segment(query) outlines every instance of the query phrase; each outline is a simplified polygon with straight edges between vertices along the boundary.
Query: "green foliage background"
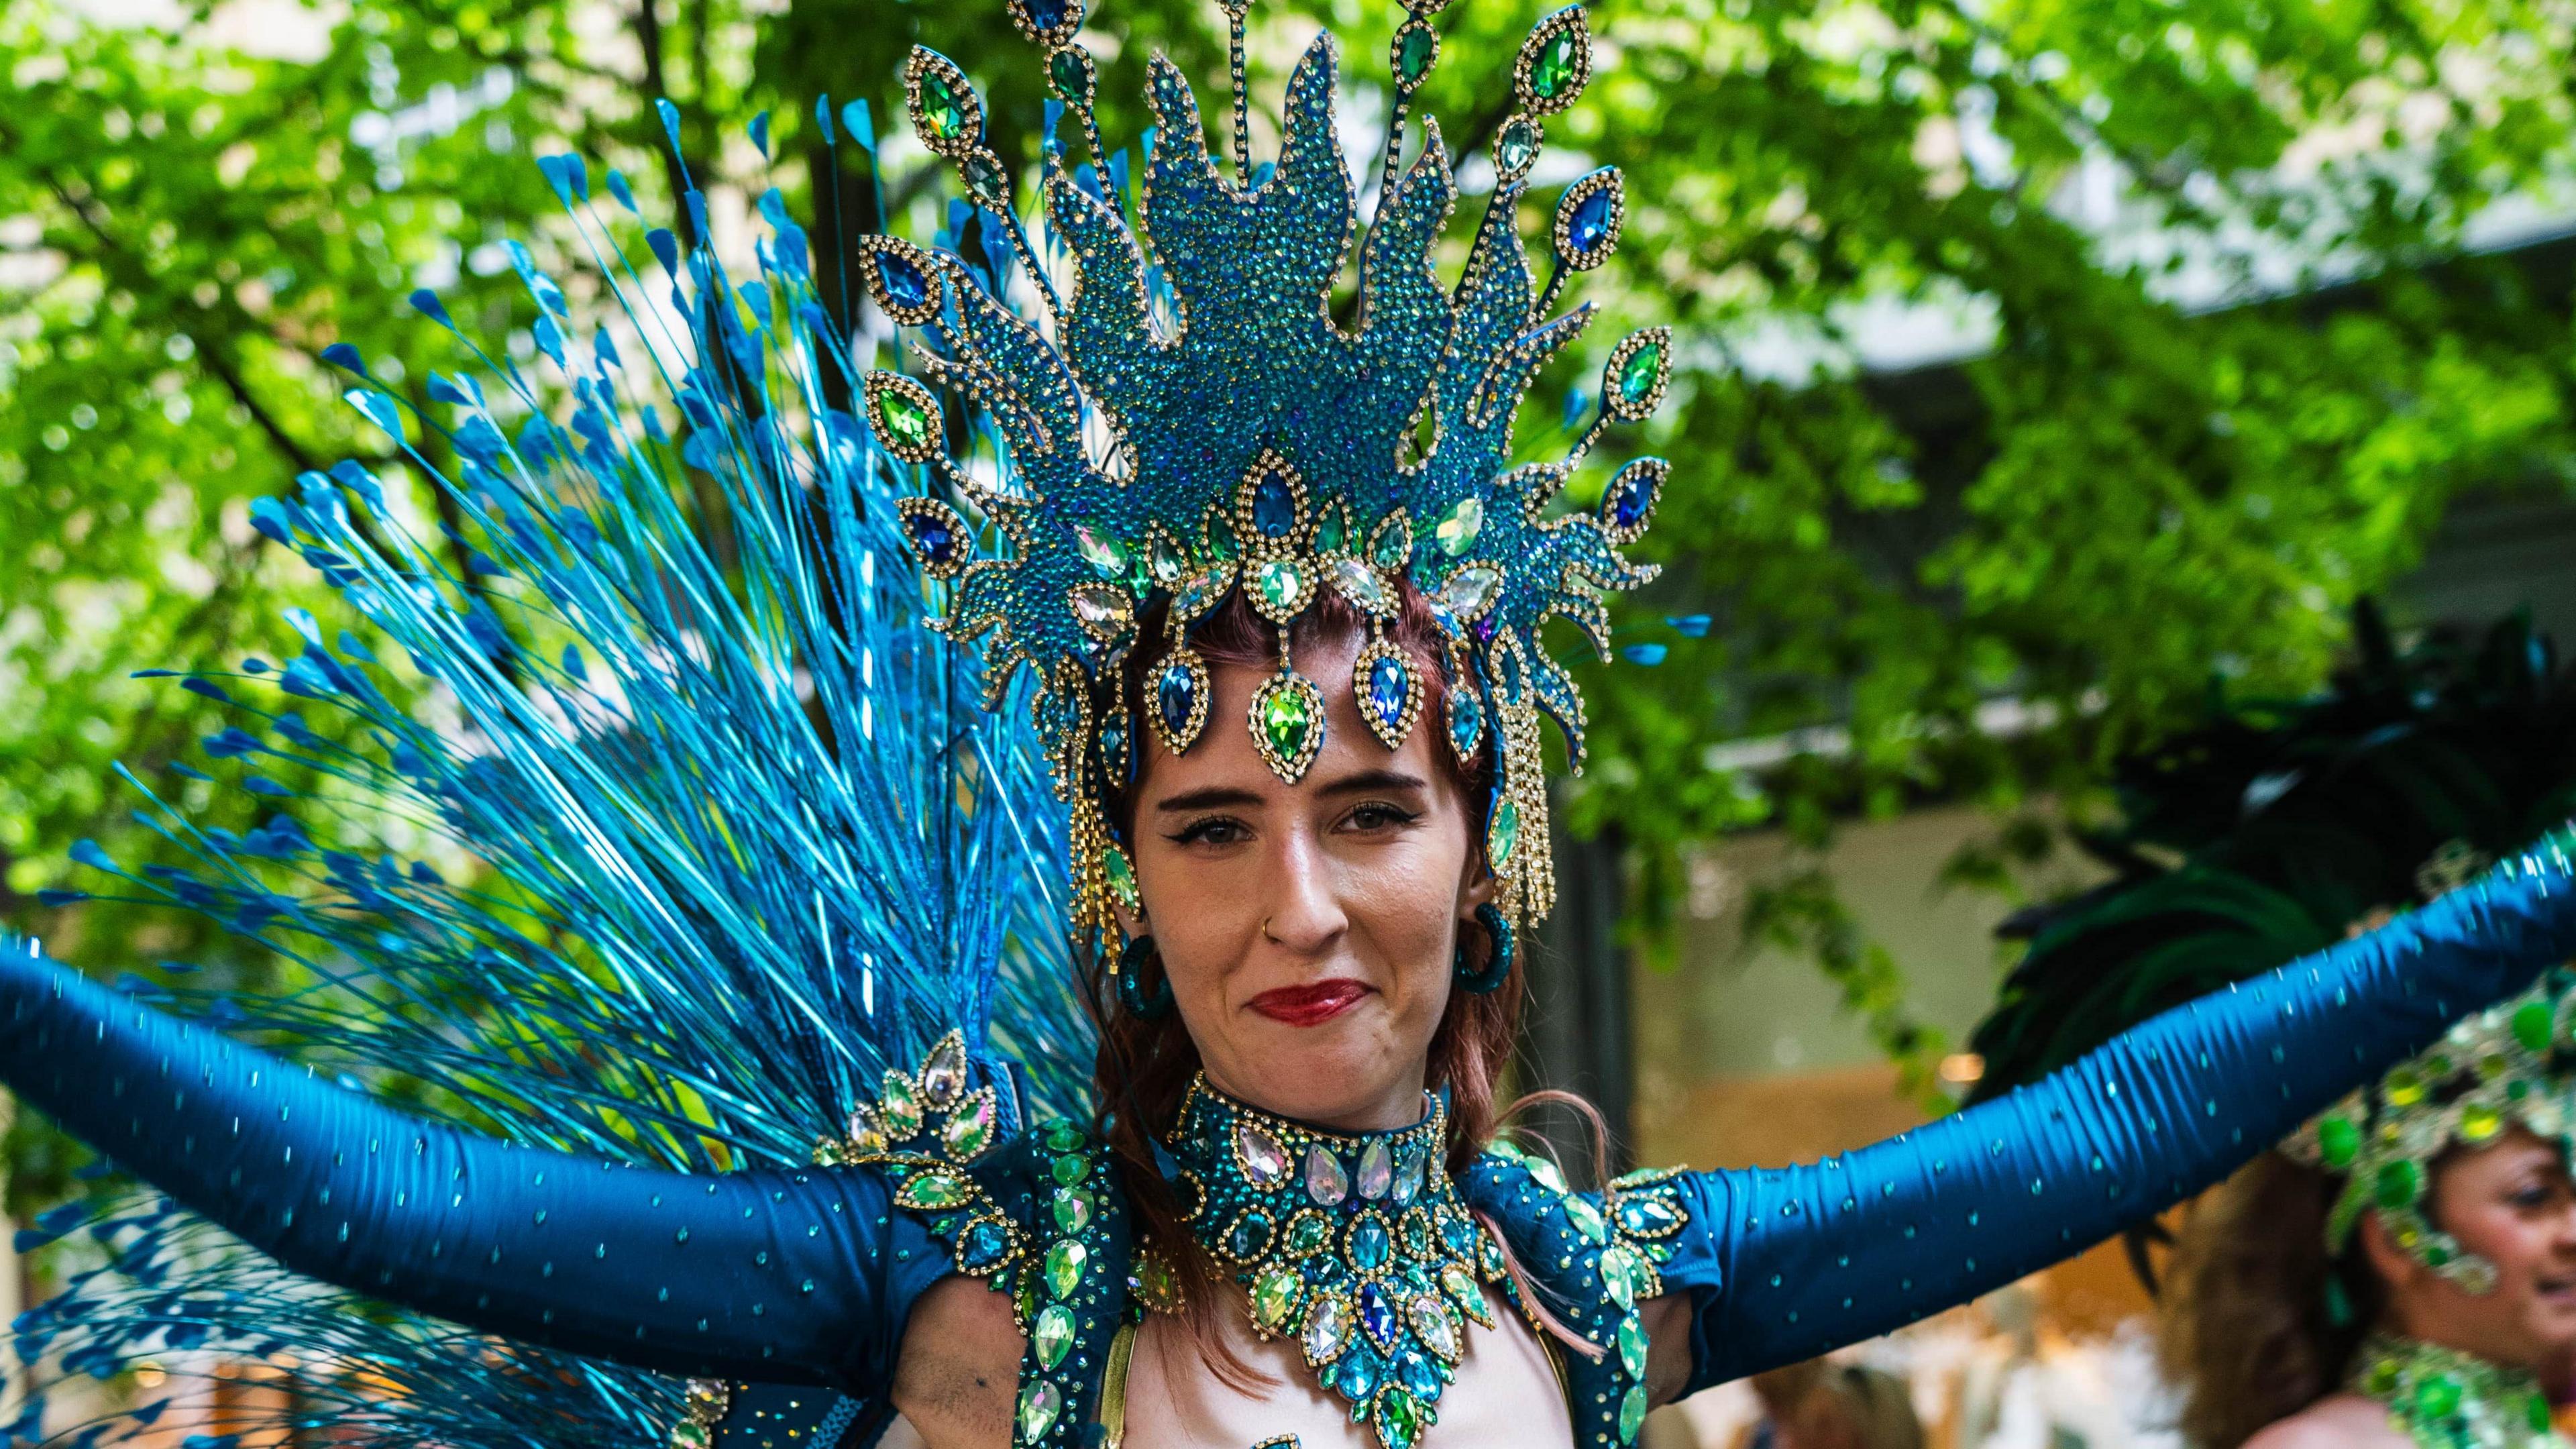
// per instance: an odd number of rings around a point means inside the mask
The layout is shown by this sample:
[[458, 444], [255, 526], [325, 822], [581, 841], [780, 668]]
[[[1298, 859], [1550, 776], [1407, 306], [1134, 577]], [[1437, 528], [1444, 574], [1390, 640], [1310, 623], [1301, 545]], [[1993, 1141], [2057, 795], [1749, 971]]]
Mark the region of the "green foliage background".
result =
[[[1549, 139], [1627, 173], [1626, 245], [1580, 292], [1606, 305], [1590, 364], [1630, 325], [1674, 322], [1687, 367], [1661, 420], [1620, 447], [1663, 451], [1679, 465], [1649, 547], [1669, 576], [1623, 615], [1622, 642], [1668, 644], [1667, 661], [1592, 671], [1592, 768], [1568, 796], [1578, 828], [1616, 826], [1633, 862], [1641, 940], [1668, 922], [1689, 842], [1768, 822], [1820, 843], [1836, 820], [1933, 794], [1986, 800], [2006, 823], [2042, 792], [2077, 800], [2100, 761], [2193, 712], [2216, 665], [2254, 689], [2299, 690], [2323, 676], [2350, 600], [2406, 570], [2456, 495], [2565, 488], [2571, 432], [2565, 298], [2510, 261], [2459, 255], [2462, 225], [2501, 197], [2557, 197], [2569, 160], [2571, 7], [2514, 0], [2013, 0], [1989, 4], [1608, 0], [1592, 8], [1597, 80]], [[418, 389], [450, 349], [401, 299], [426, 281], [471, 329], [501, 332], [532, 320], [498, 245], [512, 237], [551, 253], [553, 202], [529, 158], [566, 147], [624, 169], [660, 216], [674, 190], [648, 103], [670, 98], [723, 233], [748, 196], [777, 183], [827, 253], [889, 212], [922, 236], [951, 183], [904, 145], [840, 152], [841, 185], [810, 116], [817, 96], [868, 100], [889, 138], [901, 131], [897, 68], [916, 40], [951, 54], [984, 84], [998, 150], [1031, 161], [1041, 118], [1040, 58], [988, 4], [873, 0], [436, 0], [175, 4], [137, 24], [105, 24], [58, 0], [10, 0], [0, 11], [0, 805], [0, 919], [103, 971], [174, 958], [254, 974], [202, 925], [37, 899], [82, 835], [149, 860], [117, 761], [150, 778], [218, 724], [200, 701], [130, 670], [224, 668], [283, 644], [282, 607], [327, 609], [314, 576], [247, 528], [244, 502], [375, 442], [343, 406], [320, 349], [347, 340], [395, 385]], [[1896, 385], [1859, 369], [1853, 309], [1888, 297], [1957, 307], [1994, 327], [1940, 428], [1923, 428]], [[1142, 57], [1165, 48], [1212, 93], [1224, 68], [1220, 11], [1197, 0], [1108, 0], [1085, 39], [1103, 60], [1103, 123], [1114, 144], [1142, 130]], [[1810, 949], [1895, 1050], [1921, 1052], [1889, 952], [1859, 938], [1817, 877], [1765, 891], [1755, 925]], [[1504, 115], [1502, 78], [1534, 8], [1457, 0], [1425, 99], [1456, 152], [1481, 151]], [[1348, 75], [1382, 77], [1396, 6], [1260, 0], [1254, 73], [1266, 99], [1318, 19], [1341, 32]], [[1850, 745], [1752, 778], [1707, 766], [1713, 742], [1839, 723]], [[2158, 284], [2187, 264], [2266, 296], [2342, 279], [2335, 306], [2284, 300], [2186, 316]], [[2051, 199], [2082, 184], [2108, 185], [2128, 219], [2114, 244], [2062, 218]], [[16, 1193], [58, 1190], [61, 1152], [21, 1124]], [[1795, 377], [1741, 367], [1757, 340], [1790, 337], [1815, 365]], [[1989, 734], [1978, 708], [2004, 696], [2037, 728]], [[1533, 454], [1556, 440], [1546, 399], [1524, 416]], [[773, 160], [743, 139], [759, 111], [776, 113]], [[1701, 639], [1663, 621], [1701, 612], [1716, 622]]]

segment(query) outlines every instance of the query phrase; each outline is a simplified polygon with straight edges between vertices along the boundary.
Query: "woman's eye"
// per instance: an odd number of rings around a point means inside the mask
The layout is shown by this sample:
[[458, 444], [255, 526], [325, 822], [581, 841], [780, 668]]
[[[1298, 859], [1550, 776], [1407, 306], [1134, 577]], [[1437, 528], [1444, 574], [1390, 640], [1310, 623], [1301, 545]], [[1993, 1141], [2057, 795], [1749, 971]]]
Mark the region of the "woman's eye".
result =
[[1387, 803], [1373, 802], [1360, 805], [1354, 809], [1350, 818], [1353, 827], [1364, 832], [1388, 829], [1411, 823], [1417, 817], [1415, 813]]
[[1193, 822], [1168, 838], [1181, 845], [1202, 844], [1222, 845], [1240, 842], [1245, 832], [1241, 822], [1220, 816]]

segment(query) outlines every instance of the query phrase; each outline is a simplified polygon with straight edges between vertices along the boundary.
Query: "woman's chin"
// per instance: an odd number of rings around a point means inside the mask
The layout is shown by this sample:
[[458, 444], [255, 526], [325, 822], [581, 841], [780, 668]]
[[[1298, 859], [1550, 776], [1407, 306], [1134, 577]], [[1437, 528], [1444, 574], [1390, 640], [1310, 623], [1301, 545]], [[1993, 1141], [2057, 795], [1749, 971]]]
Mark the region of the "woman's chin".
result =
[[1296, 1025], [1249, 1014], [1236, 1057], [1240, 1081], [1217, 1083], [1240, 1100], [1280, 1116], [1320, 1126], [1366, 1121], [1383, 1113], [1392, 1097], [1417, 1091], [1419, 1082], [1399, 1079], [1388, 1069], [1404, 1060], [1403, 1054], [1389, 1050], [1382, 1017], [1372, 996], [1326, 1021]]

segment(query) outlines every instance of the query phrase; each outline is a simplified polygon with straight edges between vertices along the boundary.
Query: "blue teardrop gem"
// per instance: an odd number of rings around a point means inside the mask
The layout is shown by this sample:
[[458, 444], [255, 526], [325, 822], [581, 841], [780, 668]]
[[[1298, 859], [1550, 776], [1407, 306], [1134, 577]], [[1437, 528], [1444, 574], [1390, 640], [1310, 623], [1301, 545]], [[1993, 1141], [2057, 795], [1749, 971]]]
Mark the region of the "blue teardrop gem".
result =
[[1388, 1341], [1395, 1331], [1397, 1324], [1395, 1309], [1375, 1282], [1363, 1284], [1360, 1295], [1360, 1314], [1362, 1323], [1370, 1337], [1381, 1342]]
[[1164, 667], [1157, 685], [1157, 703], [1166, 732], [1177, 738], [1186, 732], [1196, 711], [1197, 683], [1192, 671], [1177, 663], [1170, 663]]
[[1450, 723], [1453, 750], [1461, 756], [1471, 755], [1481, 737], [1482, 708], [1473, 691], [1462, 683], [1453, 698]]
[[944, 566], [952, 560], [956, 543], [955, 532], [946, 521], [932, 514], [917, 513], [906, 516], [905, 522], [910, 538], [923, 557], [933, 563]]
[[1443, 1385], [1442, 1380], [1426, 1356], [1417, 1350], [1407, 1350], [1399, 1360], [1397, 1373], [1404, 1386], [1418, 1398], [1428, 1401], [1439, 1398]]
[[897, 306], [907, 309], [918, 308], [926, 303], [929, 295], [927, 279], [920, 269], [908, 259], [893, 251], [879, 251], [875, 258], [877, 269], [889, 300]]
[[1653, 489], [1648, 479], [1643, 474], [1632, 474], [1623, 480], [1610, 496], [1608, 511], [1614, 527], [1622, 531], [1633, 529], [1644, 519], [1653, 499]]
[[1372, 1272], [1384, 1264], [1392, 1248], [1392, 1240], [1382, 1220], [1374, 1215], [1364, 1215], [1350, 1232], [1348, 1248], [1352, 1265], [1363, 1272]]
[[1611, 187], [1603, 186], [1594, 189], [1578, 203], [1568, 225], [1568, 238], [1576, 253], [1587, 256], [1600, 246], [1608, 235], [1613, 195]]
[[1016, 0], [1033, 28], [1041, 33], [1054, 30], [1066, 16], [1066, 0]]
[[1266, 539], [1284, 539], [1292, 533], [1295, 523], [1295, 499], [1287, 480], [1276, 471], [1266, 473], [1255, 488], [1252, 503], [1252, 516], [1255, 529]]
[[1103, 757], [1113, 776], [1123, 777], [1128, 769], [1126, 717], [1123, 711], [1102, 727], [1099, 736]]
[[[1472, 1258], [1478, 1245], [1475, 1225], [1463, 1215], [1453, 1213], [1442, 1217], [1440, 1227], [1442, 1238], [1451, 1253], [1461, 1258]], [[1472, 695], [1462, 697], [1462, 703], [1472, 704]]]
[[1372, 663], [1369, 680], [1369, 705], [1381, 723], [1390, 730], [1402, 721], [1409, 694], [1410, 681], [1406, 669], [1400, 660], [1392, 657], [1381, 657]]
[[[1365, 1402], [1372, 1396], [1382, 1380], [1384, 1364], [1366, 1343], [1354, 1343], [1346, 1351], [1340, 1367], [1340, 1385], [1345, 1398], [1355, 1403]], [[1375, 1292], [1373, 1285], [1367, 1292]]]

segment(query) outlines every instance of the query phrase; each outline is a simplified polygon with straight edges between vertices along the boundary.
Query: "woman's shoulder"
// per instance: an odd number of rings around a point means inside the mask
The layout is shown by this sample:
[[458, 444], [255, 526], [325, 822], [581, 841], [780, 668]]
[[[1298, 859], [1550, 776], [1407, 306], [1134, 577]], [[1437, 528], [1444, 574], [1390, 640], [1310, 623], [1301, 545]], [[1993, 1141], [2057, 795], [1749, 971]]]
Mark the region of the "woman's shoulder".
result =
[[[1671, 1241], [1689, 1222], [1689, 1207], [1678, 1190], [1680, 1170], [1646, 1169], [1620, 1175], [1599, 1192], [1574, 1192], [1553, 1159], [1500, 1137], [1479, 1154], [1459, 1184], [1469, 1206], [1495, 1223], [1526, 1264], [1543, 1256], [1562, 1259], [1569, 1248], [1579, 1258], [1618, 1248], [1626, 1251], [1606, 1255], [1613, 1273], [1634, 1270], [1638, 1298], [1656, 1296], [1654, 1268], [1671, 1258]], [[1532, 1249], [1555, 1249], [1543, 1255]]]
[[[1675, 1285], [1669, 1270], [1682, 1268], [1680, 1286], [1691, 1286], [1689, 1267], [1676, 1259], [1676, 1249], [1690, 1216], [1677, 1171], [1650, 1170], [1622, 1175], [1600, 1192], [1574, 1192], [1552, 1159], [1499, 1138], [1474, 1160], [1457, 1185], [1467, 1207], [1494, 1230], [1481, 1268], [1537, 1324], [1543, 1320], [1609, 1352], [1571, 1356], [1563, 1362], [1579, 1419], [1597, 1415], [1599, 1422], [1577, 1425], [1587, 1433], [1600, 1430], [1603, 1442], [1632, 1442], [1646, 1408], [1649, 1334], [1641, 1309]], [[1517, 1279], [1504, 1274], [1504, 1249], [1546, 1302], [1544, 1315], [1522, 1297]]]
[[2391, 1422], [2386, 1406], [2374, 1399], [2351, 1393], [2336, 1393], [2262, 1429], [2246, 1441], [2243, 1449], [2348, 1449], [2352, 1446], [2408, 1446], [2412, 1440]]

